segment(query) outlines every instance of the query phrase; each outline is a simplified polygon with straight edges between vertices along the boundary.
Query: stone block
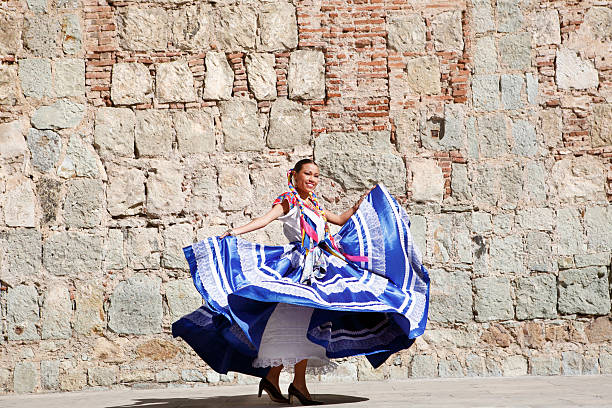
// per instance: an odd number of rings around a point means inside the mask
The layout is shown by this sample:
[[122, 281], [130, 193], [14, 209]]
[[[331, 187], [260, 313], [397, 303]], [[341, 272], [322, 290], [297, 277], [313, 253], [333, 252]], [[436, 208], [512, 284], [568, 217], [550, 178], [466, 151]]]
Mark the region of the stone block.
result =
[[140, 359], [150, 359], [156, 361], [164, 361], [174, 359], [181, 350], [175, 345], [169, 341], [157, 338], [155, 338], [139, 344], [135, 351]]
[[213, 10], [210, 4], [195, 4], [193, 5], [186, 5], [181, 7], [177, 10], [173, 10], [170, 18], [171, 24], [171, 36], [173, 44], [182, 50], [208, 50], [213, 40], [213, 20], [212, 22]]
[[432, 321], [445, 323], [464, 322], [468, 322], [472, 320], [472, 286], [469, 272], [461, 270], [456, 270], [452, 272], [440, 269], [430, 269], [430, 277], [432, 284], [432, 289], [430, 295], [430, 306], [429, 317]]
[[566, 351], [562, 353], [562, 371], [563, 375], [582, 375], [582, 356], [575, 351]]
[[168, 19], [170, 15], [167, 11], [160, 7], [156, 7], [142, 8], [137, 5], [131, 5], [124, 8], [120, 8], [121, 11], [117, 14], [117, 30], [119, 38], [119, 44], [124, 50], [141, 51], [166, 51], [169, 38], [168, 27]]
[[60, 206], [60, 196], [62, 183], [49, 177], [40, 177], [36, 184], [38, 199], [41, 208], [42, 216], [42, 223], [48, 225], [56, 222], [57, 215], [57, 211]]
[[0, 55], [14, 55], [21, 50], [22, 40], [23, 19], [22, 14], [9, 14], [4, 9], [0, 14], [0, 26], [4, 28], [0, 32]]
[[213, 168], [202, 167], [194, 171], [192, 179], [191, 196], [189, 202], [189, 210], [198, 213], [198, 212], [209, 213], [218, 209], [219, 201], [219, 194], [217, 182], [217, 171]]
[[547, 10], [541, 10], [532, 14], [531, 25], [530, 31], [533, 33], [535, 43], [539, 46], [553, 44], [561, 44], [560, 23], [558, 11], [555, 9], [549, 9]]
[[118, 373], [119, 370], [117, 366], [111, 366], [107, 367], [103, 366], [97, 367], [92, 367], [88, 369], [88, 384], [91, 386], [97, 386], [108, 387], [112, 385], [117, 383]]
[[598, 147], [612, 145], [612, 104], [608, 103], [606, 104], [597, 104], [593, 105], [593, 113], [590, 118], [591, 130], [591, 145], [594, 147]]
[[527, 73], [526, 76], [526, 81], [527, 99], [529, 104], [534, 105], [538, 105], [538, 99], [539, 90], [538, 79], [537, 74]]
[[104, 270], [113, 270], [122, 269], [127, 266], [123, 248], [124, 242], [123, 235], [123, 231], [119, 229], [109, 229], [108, 234], [105, 240], [104, 259]]
[[453, 51], [461, 54], [464, 46], [462, 24], [462, 14], [460, 10], [454, 10], [452, 11], [446, 11], [433, 16], [431, 20], [433, 35], [434, 46], [436, 51]]
[[374, 369], [371, 365], [365, 358], [358, 359], [357, 368], [357, 376], [359, 381], [381, 381], [385, 380], [386, 375], [385, 371], [386, 367], [384, 365], [376, 369]]
[[104, 307], [104, 290], [97, 285], [89, 283], [82, 283], [78, 282], [76, 287], [75, 296], [75, 303], [74, 320], [73, 325], [75, 332], [81, 335], [89, 336], [101, 333], [106, 327], [106, 321]]
[[144, 64], [133, 62], [129, 63], [117, 63], [113, 65], [111, 81], [111, 99], [115, 105], [126, 105], [142, 103], [149, 103], [153, 89], [153, 82], [148, 68]]
[[258, 120], [257, 105], [256, 101], [245, 99], [234, 99], [229, 101], [225, 101], [220, 104], [221, 119], [224, 138], [224, 147], [226, 151], [259, 151], [263, 149], [264, 145], [264, 136]]
[[497, 48], [495, 42], [495, 38], [491, 36], [478, 38], [475, 42], [474, 51], [474, 69], [476, 74], [492, 74], [498, 71], [498, 63]]
[[438, 363], [436, 360], [435, 356], [422, 354], [417, 354], [413, 356], [410, 368], [410, 377], [415, 378], [430, 378], [437, 377], [438, 371]]
[[34, 13], [44, 13], [48, 11], [48, 7], [47, 0], [27, 0], [27, 4], [29, 9]]
[[538, 129], [544, 140], [547, 146], [552, 147], [560, 146], [562, 143], [562, 116], [560, 111], [552, 110], [542, 110], [539, 115]]
[[162, 310], [162, 299], [160, 293], [160, 282], [159, 278], [151, 277], [141, 274], [136, 274], [128, 279], [120, 282], [115, 289], [110, 297], [110, 306], [108, 311], [109, 319], [109, 328], [114, 332], [120, 334], [152, 334], [161, 332]]
[[64, 205], [64, 220], [67, 226], [81, 228], [91, 228], [99, 226], [104, 216], [104, 204], [105, 200], [104, 187], [101, 181], [97, 180], [83, 179], [71, 179], [68, 183], [66, 198]]
[[73, 128], [79, 125], [84, 116], [86, 105], [78, 104], [66, 99], [61, 99], [51, 105], [38, 108], [33, 114], [31, 118], [31, 125], [38, 129], [52, 129], [54, 130], [68, 128]]
[[500, 238], [513, 232], [515, 232], [516, 229], [514, 221], [514, 214], [510, 213], [500, 213], [493, 216], [493, 226], [494, 234], [500, 236]]
[[435, 238], [431, 241], [431, 247], [429, 251], [432, 258], [437, 262], [446, 263], [450, 261], [453, 255], [453, 239], [451, 232], [453, 229], [453, 218], [452, 214], [439, 214], [430, 221], [430, 225], [431, 235]]
[[500, 109], [500, 89], [499, 82], [500, 80], [499, 75], [474, 75], [472, 78], [472, 95], [474, 107], [476, 110], [485, 111], [490, 111]]
[[[346, 189], [367, 189], [380, 182], [384, 183], [389, 189], [392, 194], [401, 194], [405, 191], [406, 181], [406, 175], [404, 162], [395, 152], [390, 142], [389, 132], [380, 132], [358, 133], [330, 132], [319, 136], [315, 143], [314, 155], [317, 159], [322, 174], [329, 174]], [[431, 168], [430, 164], [424, 167]]]
[[71, 327], [72, 305], [68, 288], [60, 284], [55, 284], [47, 288], [43, 295], [42, 316], [42, 339], [67, 339], [71, 337], [72, 331]]
[[562, 255], [572, 255], [577, 254], [583, 251], [584, 237], [584, 231], [580, 221], [580, 217], [576, 209], [570, 208], [561, 208], [557, 210], [557, 220], [555, 232], [555, 240], [557, 243], [557, 254]]
[[439, 371], [439, 376], [442, 378], [459, 378], [464, 376], [463, 368], [459, 362], [454, 356], [449, 358], [443, 359], [440, 360], [438, 369]]
[[507, 132], [508, 134], [508, 127], [506, 119], [506, 115], [500, 114], [488, 114], [477, 119], [478, 129], [480, 152], [483, 157], [498, 157], [507, 154], [509, 150]]
[[34, 185], [30, 179], [22, 176], [17, 175], [11, 177], [6, 180], [4, 196], [2, 202], [4, 216], [4, 220], [7, 226], [12, 227], [35, 227], [38, 222], [38, 217], [36, 213], [36, 197], [34, 193]]
[[253, 94], [257, 100], [273, 100], [277, 98], [276, 83], [275, 58], [274, 54], [262, 53], [254, 53], [246, 56], [245, 62], [249, 87]]
[[234, 78], [234, 73], [227, 60], [226, 55], [222, 52], [215, 52], [211, 51], [206, 54], [205, 61], [206, 73], [202, 98], [206, 100], [229, 100], [232, 94]]
[[106, 192], [108, 212], [113, 216], [134, 215], [142, 212], [145, 199], [145, 177], [143, 171], [136, 168], [128, 168], [116, 166], [109, 166], [107, 171], [108, 177], [107, 191]]
[[24, 120], [18, 120], [5, 123], [0, 123], [0, 159], [10, 159], [24, 157], [28, 150], [24, 136], [24, 132], [27, 126]]
[[587, 247], [590, 252], [607, 251], [611, 251], [612, 237], [612, 206], [608, 206], [606, 207], [587, 207], [584, 216], [584, 221], [587, 240]]
[[304, 50], [297, 50], [292, 52], [289, 61], [287, 78], [289, 99], [301, 99], [305, 100], [318, 99], [323, 99], [325, 96], [325, 59], [322, 51]]
[[602, 350], [600, 354], [599, 361], [600, 368], [601, 374], [612, 374], [612, 352], [604, 350]]
[[22, 38], [24, 47], [36, 56], [49, 57], [53, 57], [59, 55], [59, 43], [60, 25], [56, 17], [47, 14], [30, 16], [25, 18]]
[[582, 366], [582, 375], [598, 375], [600, 374], [598, 357], [592, 356], [585, 356], [583, 357]]
[[157, 229], [155, 228], [130, 228], [128, 232], [126, 251], [128, 255], [128, 266], [133, 269], [137, 270], [142, 269], [155, 269], [160, 267], [160, 253], [161, 247]]
[[65, 54], [72, 55], [76, 54], [81, 51], [82, 43], [82, 31], [80, 25], [80, 19], [78, 15], [74, 14], [68, 14], [63, 16], [62, 27], [62, 47]]
[[146, 204], [147, 214], [154, 216], [160, 216], [179, 212], [185, 207], [185, 195], [182, 190], [183, 174], [181, 164], [170, 161], [165, 161], [159, 160], [151, 163], [152, 167], [147, 179], [146, 185], [147, 197]]
[[503, 109], [519, 109], [523, 107], [523, 104], [521, 100], [521, 95], [525, 81], [521, 75], [505, 74], [501, 76], [501, 98]]
[[71, 97], [69, 96], [81, 97], [85, 96], [85, 62], [81, 59], [62, 59], [54, 62], [53, 67], [53, 74], [55, 94], [56, 97]]
[[484, 277], [475, 279], [474, 278], [475, 296], [474, 308], [475, 312], [475, 320], [480, 322], [496, 320], [505, 320], [514, 318], [514, 310], [509, 279], [504, 277]]
[[39, 321], [39, 315], [38, 292], [34, 286], [19, 285], [8, 290], [5, 297], [6, 301], [6, 318], [7, 324], [6, 328], [9, 341], [38, 340], [40, 339], [36, 326]]
[[59, 135], [53, 131], [49, 130], [39, 130], [31, 128], [28, 133], [27, 140], [32, 156], [32, 163], [35, 168], [42, 172], [54, 169], [59, 159], [61, 148], [61, 139]]
[[102, 157], [134, 157], [135, 115], [133, 111], [127, 108], [108, 108], [99, 108], [96, 112], [94, 134], [94, 144]]
[[441, 203], [444, 191], [444, 179], [441, 167], [438, 165], [437, 161], [430, 159], [415, 159], [410, 160], [407, 164], [412, 176], [411, 190], [412, 192], [412, 198], [415, 202], [432, 203]]
[[102, 237], [88, 233], [68, 231], [62, 231], [50, 234], [43, 244], [43, 264], [49, 273], [58, 276], [87, 276], [91, 277], [98, 276], [100, 272], [102, 257]]
[[[414, 136], [419, 134], [420, 126], [420, 118], [419, 113], [414, 110], [402, 109], [404, 110], [393, 112], [391, 113], [391, 117], [396, 128], [395, 133], [395, 146], [399, 153], [406, 155], [416, 155], [417, 143]], [[429, 138], [423, 140], [433, 140]]]
[[73, 171], [73, 176], [95, 178], [100, 175], [100, 169], [102, 166], [97, 156], [91, 147], [82, 140], [80, 135], [75, 134], [71, 135], [67, 149], [65, 158], [63, 163], [68, 163]]
[[497, 15], [498, 25], [497, 32], [515, 32], [521, 29], [523, 22], [523, 15], [520, 8], [521, 2], [520, 0], [497, 0]]
[[544, 376], [559, 375], [560, 373], [561, 362], [559, 358], [555, 356], [549, 355], [539, 355], [530, 357], [529, 362], [530, 374]]
[[505, 68], [515, 70], [528, 70], [531, 66], [531, 33], [520, 33], [518, 34], [509, 34], [500, 38], [498, 44], [498, 48], [502, 68]]
[[255, 45], [257, 26], [257, 16], [256, 12], [252, 6], [248, 4], [241, 4], [236, 6], [225, 6], [219, 8], [219, 17], [217, 21], [215, 33], [217, 41], [221, 50], [228, 52], [235, 51], [253, 50]]
[[492, 231], [491, 214], [484, 212], [472, 212], [472, 231], [477, 234], [485, 234]]
[[580, 58], [575, 51], [567, 48], [560, 48], [556, 54], [556, 72], [555, 77], [557, 85], [560, 89], [582, 89], [597, 88], [599, 84], [599, 79], [598, 72], [592, 61]]
[[155, 77], [156, 87], [155, 95], [159, 103], [180, 102], [192, 102], [196, 100], [196, 92], [195, 92], [193, 75], [186, 61], [184, 60], [178, 60], [170, 62], [159, 63], [156, 68], [156, 79]]
[[610, 312], [610, 295], [608, 277], [608, 272], [606, 267], [589, 267], [580, 269], [570, 269], [559, 271], [559, 300], [558, 302], [559, 312], [563, 314], [581, 314], [604, 315]]
[[517, 223], [524, 229], [530, 229], [544, 231], [552, 231], [554, 227], [555, 223], [553, 210], [549, 208], [532, 208], [528, 209], [517, 211]]
[[524, 277], [519, 277], [517, 281], [517, 289], [516, 296], [517, 300], [516, 313], [517, 319], [522, 320], [540, 318], [556, 318], [557, 292], [556, 283], [556, 279], [553, 275], [547, 274], [536, 275]]
[[492, 267], [495, 270], [510, 274], [518, 274], [524, 272], [523, 260], [525, 256], [522, 239], [519, 234], [510, 235], [501, 237], [499, 236], [493, 236], [491, 240], [489, 252]]
[[562, 159], [555, 162], [550, 173], [556, 176], [550, 180], [560, 202], [568, 204], [591, 202], [606, 202], [604, 187], [606, 170], [599, 159], [589, 155], [585, 155], [579, 157]]
[[298, 45], [298, 32], [295, 6], [286, 1], [280, 1], [272, 3], [264, 4], [259, 11], [258, 19], [259, 23], [259, 40], [258, 49], [262, 51], [278, 51], [295, 49]]
[[422, 57], [418, 57], [408, 60], [405, 70], [407, 75], [407, 85], [413, 92], [421, 94], [438, 94], [441, 92], [441, 88], [439, 64], [437, 57], [431, 56], [426, 56]]
[[470, 184], [468, 176], [467, 165], [452, 163], [451, 174], [451, 189], [453, 197], [460, 201], [467, 201], [472, 199]]
[[137, 157], [154, 157], [159, 156], [166, 157], [172, 150], [172, 145], [174, 138], [173, 125], [171, 115], [166, 111], [152, 110], [136, 111], [135, 142], [135, 146]]
[[212, 113], [208, 110], [198, 110], [185, 112], [181, 111], [174, 113], [174, 126], [177, 134], [178, 146], [178, 150], [184, 155], [210, 153], [215, 151], [215, 126]]
[[79, 370], [66, 370], [60, 377], [60, 391], [77, 391], [82, 389], [86, 387], [87, 383], [87, 378], [86, 374]]
[[219, 166], [218, 173], [218, 183], [221, 194], [221, 208], [224, 210], [235, 211], [244, 209], [251, 201], [253, 193], [249, 177], [249, 173], [246, 167], [231, 165]]
[[547, 182], [548, 178], [548, 172], [542, 162], [530, 161], [525, 164], [523, 170], [523, 186], [520, 200], [525, 203], [531, 203], [537, 205], [545, 204], [547, 199], [548, 186]]
[[183, 381], [190, 382], [207, 382], [207, 377], [198, 370], [192, 369], [181, 370], [181, 378]]
[[610, 265], [610, 261], [611, 261], [609, 252], [602, 252], [604, 253], [590, 254], [578, 254], [574, 256], [575, 262], [575, 266], [579, 268], [590, 266], [606, 266]]
[[182, 279], [168, 282], [165, 287], [165, 292], [169, 310], [170, 318], [173, 322], [181, 318], [182, 316], [192, 312], [202, 305], [202, 298], [198, 291], [194, 287], [192, 279]]
[[[446, 104], [444, 108], [444, 120], [443, 124], [433, 122], [433, 120], [428, 122], [433, 124], [429, 130], [427, 124], [420, 134], [422, 146], [434, 150], [441, 150], [446, 151], [462, 149], [465, 145], [465, 135], [466, 131], [465, 120], [465, 107], [461, 104]], [[419, 127], [418, 123], [414, 123], [413, 126], [407, 125], [411, 127], [413, 134], [405, 136], [401, 135], [405, 140], [397, 140], [398, 147], [407, 152], [413, 151], [413, 146], [408, 146], [404, 147], [406, 137], [410, 137], [414, 140], [414, 133], [419, 133]], [[417, 122], [418, 120], [414, 114], [413, 118], [407, 117], [399, 120], [410, 120]], [[432, 130], [437, 130], [437, 136], [432, 135]], [[409, 129], [402, 129], [402, 133]], [[396, 138], [397, 136], [397, 128], [396, 130]]]
[[350, 362], [342, 362], [336, 367], [334, 371], [327, 373], [321, 375], [321, 381], [324, 382], [349, 382], [349, 383], [357, 381], [357, 368], [355, 364]]
[[175, 372], [169, 369], [165, 369], [155, 374], [155, 378], [156, 382], [161, 383], [165, 383], [176, 382], [180, 379], [179, 375]]
[[397, 52], [408, 52], [421, 53], [425, 51], [426, 31], [425, 23], [421, 15], [416, 13], [412, 13], [404, 15], [399, 15], [391, 16], [387, 21], [387, 39], [388, 47]]
[[40, 362], [40, 366], [41, 388], [45, 390], [57, 390], [59, 387], [59, 372], [60, 360], [44, 360]]
[[12, 229], [0, 235], [0, 275], [3, 281], [15, 287], [18, 284], [35, 276], [39, 273], [42, 261], [42, 240], [40, 231], [32, 229]]
[[267, 146], [274, 149], [287, 149], [302, 145], [308, 145], [312, 139], [311, 132], [312, 128], [310, 111], [309, 107], [285, 98], [281, 98], [273, 102], [271, 106], [269, 131], [267, 137]]
[[523, 376], [527, 375], [527, 359], [520, 355], [512, 355], [503, 360], [502, 364], [502, 368], [503, 376], [507, 377], [518, 376]]
[[39, 375], [39, 368], [37, 363], [31, 362], [18, 362], [15, 366], [13, 374], [13, 391], [18, 394], [27, 393], [32, 393], [38, 388], [40, 380]]
[[193, 243], [194, 233], [192, 226], [189, 224], [176, 224], [167, 227], [163, 232], [164, 242], [164, 252], [162, 258], [162, 265], [167, 268], [174, 269], [181, 269], [188, 270], [188, 265], [185, 259], [182, 249], [183, 248]]
[[495, 28], [495, 21], [493, 15], [493, 11], [490, 0], [471, 0], [473, 7], [473, 22], [474, 30], [478, 33], [482, 33], [496, 29]]
[[539, 152], [539, 144], [536, 135], [535, 127], [530, 122], [520, 119], [512, 123], [513, 149], [512, 148], [513, 153], [519, 156], [532, 157], [536, 156]]
[[16, 86], [18, 82], [17, 70], [16, 67], [2, 64], [0, 64], [0, 105], [15, 105], [17, 101], [18, 92]]

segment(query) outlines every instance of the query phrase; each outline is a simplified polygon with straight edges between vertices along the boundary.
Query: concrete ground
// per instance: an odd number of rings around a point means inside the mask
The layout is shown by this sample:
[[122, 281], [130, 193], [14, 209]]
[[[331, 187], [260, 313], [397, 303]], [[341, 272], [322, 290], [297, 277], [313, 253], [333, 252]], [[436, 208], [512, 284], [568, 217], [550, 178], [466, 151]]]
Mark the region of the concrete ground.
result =
[[[483, 378], [435, 379], [377, 382], [364, 382], [329, 384], [322, 383], [310, 385], [311, 391], [316, 398], [336, 407], [407, 407], [556, 407], [612, 407], [612, 376], [608, 376]], [[51, 408], [155, 408], [282, 407], [283, 405], [271, 402], [264, 393], [261, 399], [256, 397], [257, 385], [237, 385], [233, 386], [205, 386], [193, 388], [154, 389], [148, 390], [120, 390], [46, 394], [5, 396], [0, 397], [0, 408], [30, 408], [34, 407]]]

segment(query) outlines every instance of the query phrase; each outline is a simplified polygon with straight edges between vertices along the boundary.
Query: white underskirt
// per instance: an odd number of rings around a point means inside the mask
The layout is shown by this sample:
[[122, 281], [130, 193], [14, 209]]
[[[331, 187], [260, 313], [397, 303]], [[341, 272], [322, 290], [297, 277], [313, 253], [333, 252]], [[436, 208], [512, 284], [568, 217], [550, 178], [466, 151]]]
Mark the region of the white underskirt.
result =
[[325, 348], [308, 340], [306, 335], [313, 311], [310, 307], [279, 303], [270, 317], [264, 330], [257, 358], [253, 362], [253, 367], [274, 367], [282, 364], [288, 371], [292, 371], [294, 365], [300, 361], [308, 359], [307, 371], [311, 373], [327, 372], [337, 365], [330, 361], [325, 352]]

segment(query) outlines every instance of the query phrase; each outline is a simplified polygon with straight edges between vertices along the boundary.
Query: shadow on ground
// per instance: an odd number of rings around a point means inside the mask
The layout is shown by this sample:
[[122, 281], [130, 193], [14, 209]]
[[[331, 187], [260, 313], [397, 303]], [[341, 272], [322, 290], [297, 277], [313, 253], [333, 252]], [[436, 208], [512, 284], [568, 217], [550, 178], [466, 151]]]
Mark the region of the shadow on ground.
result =
[[[275, 407], [290, 406], [287, 404], [280, 404], [273, 402], [264, 394], [260, 399], [255, 395], [218, 396], [203, 398], [163, 398], [137, 399], [129, 404], [118, 405], [106, 408], [203, 408], [238, 407], [242, 408]], [[317, 394], [312, 397], [329, 405], [352, 403], [368, 401], [368, 398], [333, 394]], [[295, 400], [294, 405], [300, 405]]]

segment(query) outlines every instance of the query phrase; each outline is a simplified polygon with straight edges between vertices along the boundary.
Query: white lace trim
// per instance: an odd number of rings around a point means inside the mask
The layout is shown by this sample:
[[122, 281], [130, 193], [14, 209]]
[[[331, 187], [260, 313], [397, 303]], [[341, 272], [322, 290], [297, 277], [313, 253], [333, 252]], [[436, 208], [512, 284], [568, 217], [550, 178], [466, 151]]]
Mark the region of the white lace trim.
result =
[[305, 357], [289, 358], [280, 358], [260, 359], [258, 358], [254, 360], [252, 365], [257, 368], [274, 367], [281, 365], [284, 365], [283, 369], [290, 373], [294, 373], [294, 365], [307, 358], [308, 362], [306, 372], [309, 374], [325, 374], [335, 370], [338, 366], [338, 364], [328, 359], [322, 359], [318, 357], [304, 356]]
[[[192, 245], [197, 265], [197, 272], [203, 287], [209, 295], [211, 299], [222, 307], [228, 306], [227, 296], [222, 289], [219, 274], [217, 269], [217, 265], [213, 261], [213, 256], [209, 241], [215, 238], [208, 238]], [[222, 263], [220, 266], [222, 270]]]
[[358, 212], [359, 216], [363, 219], [363, 225], [366, 235], [368, 246], [368, 255], [370, 259], [370, 264], [369, 269], [377, 274], [385, 276], [386, 272], [385, 252], [384, 239], [380, 222], [377, 214], [373, 207], [369, 202], [364, 200], [360, 206]]

